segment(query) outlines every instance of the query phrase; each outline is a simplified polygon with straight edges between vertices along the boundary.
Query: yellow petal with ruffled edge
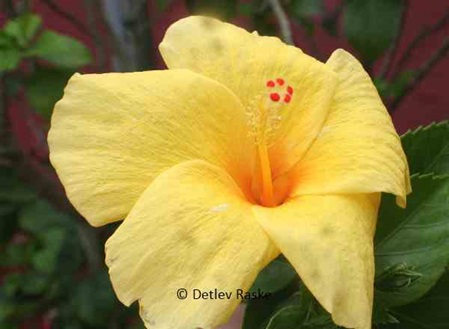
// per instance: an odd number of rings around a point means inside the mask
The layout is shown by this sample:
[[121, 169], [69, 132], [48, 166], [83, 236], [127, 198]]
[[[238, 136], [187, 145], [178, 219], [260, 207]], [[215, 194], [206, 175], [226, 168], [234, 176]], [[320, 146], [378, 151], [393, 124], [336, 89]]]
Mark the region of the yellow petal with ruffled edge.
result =
[[52, 119], [48, 140], [50, 149], [50, 158], [66, 190], [69, 199], [76, 208], [92, 225], [96, 226], [124, 218], [149, 183], [161, 172], [182, 161], [192, 159], [205, 159], [226, 169], [240, 182], [249, 175], [252, 144], [245, 144], [247, 137], [246, 117], [241, 103], [227, 88], [212, 80], [187, 70], [170, 70], [133, 73], [122, 73], [75, 75], [70, 79], [62, 100], [57, 103]]
[[328, 116], [322, 130], [291, 176], [296, 182], [296, 189], [292, 192], [292, 196], [314, 194], [389, 192], [398, 196], [398, 202], [401, 206], [405, 206], [407, 194], [411, 191], [409, 174], [407, 161], [403, 151], [399, 137], [372, 81], [359, 62], [351, 55], [343, 50], [337, 50], [332, 54], [326, 65], [337, 73], [339, 78], [339, 84]]
[[369, 194], [371, 195], [304, 196], [293, 199], [276, 208], [253, 207], [257, 219], [273, 241], [297, 271], [302, 280], [324, 308], [331, 313], [335, 323], [348, 328], [363, 329], [370, 329], [373, 298], [374, 270], [373, 239], [380, 194]]
[[[213, 328], [226, 322], [241, 300], [236, 298], [236, 289], [249, 289], [259, 271], [279, 253], [253, 216], [250, 206], [230, 176], [224, 171], [203, 161], [188, 161], [173, 167], [157, 177], [139, 199], [120, 227], [106, 243], [106, 260], [114, 289], [119, 299], [127, 306], [138, 299], [140, 306], [140, 314], [148, 328], [157, 329], [189, 328]], [[193, 288], [206, 292], [216, 289], [232, 294], [231, 298], [217, 299], [193, 298]], [[188, 294], [186, 299], [180, 299], [177, 295], [177, 289], [185, 288]]]
[[[267, 142], [272, 174], [275, 178], [289, 169], [299, 160], [319, 131], [327, 115], [337, 81], [336, 74], [322, 63], [305, 54], [300, 49], [284, 44], [276, 37], [262, 37], [230, 24], [208, 17], [193, 16], [177, 21], [168, 29], [159, 49], [169, 69], [180, 68], [189, 69], [214, 79], [227, 86], [237, 95], [244, 105], [252, 122], [257, 121], [255, 113], [262, 106], [270, 115], [269, 123], [266, 130], [269, 137]], [[293, 92], [290, 103], [283, 103], [289, 85]], [[270, 102], [269, 94], [273, 92], [280, 94], [279, 102]], [[265, 84], [270, 80], [275, 83], [275, 87], [269, 87]], [[284, 79], [281, 87], [277, 82], [278, 78]]]

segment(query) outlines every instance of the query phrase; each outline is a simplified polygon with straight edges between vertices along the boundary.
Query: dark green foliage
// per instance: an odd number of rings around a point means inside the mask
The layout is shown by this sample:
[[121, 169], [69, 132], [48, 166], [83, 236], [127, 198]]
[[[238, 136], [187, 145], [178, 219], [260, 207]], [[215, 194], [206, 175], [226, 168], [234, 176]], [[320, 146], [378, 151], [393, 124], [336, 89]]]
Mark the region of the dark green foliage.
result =
[[390, 45], [398, 32], [401, 14], [405, 5], [402, 0], [346, 0], [343, 15], [343, 28], [346, 36], [351, 44], [362, 56], [367, 62], [372, 62], [380, 56]]
[[324, 4], [322, 0], [295, 0], [291, 2], [291, 9], [292, 13], [298, 17], [307, 17], [316, 16], [322, 14], [324, 10]]
[[27, 57], [31, 56], [43, 59], [44, 60], [59, 67], [74, 68], [81, 66], [87, 65], [92, 59], [89, 51], [83, 44], [73, 38], [62, 35], [53, 31], [44, 31], [25, 53]]
[[275, 293], [285, 288], [294, 281], [297, 277], [297, 273], [285, 259], [279, 257], [273, 261], [260, 272], [259, 275], [250, 290], [251, 292], [256, 291], [259, 289], [264, 292]]
[[41, 20], [39, 16], [30, 14], [26, 14], [6, 23], [4, 27], [0, 31], [0, 72], [14, 70], [19, 64], [22, 58], [22, 50], [26, 48], [31, 41], [41, 25]]
[[69, 78], [74, 72], [69, 70], [55, 69], [45, 67], [37, 66], [34, 74], [29, 77], [25, 80], [25, 90], [27, 98], [31, 106], [46, 119], [50, 119], [54, 105], [58, 100], [62, 98], [63, 92]]
[[160, 11], [164, 11], [173, 1], [174, 0], [157, 0], [156, 3], [157, 6]]
[[40, 27], [42, 22], [40, 17], [36, 15], [28, 13], [8, 22], [3, 28], [3, 32], [14, 40], [19, 47], [24, 48], [29, 44], [37, 32]]
[[[118, 302], [112, 290], [106, 268], [102, 267], [99, 272], [92, 272], [88, 270], [80, 232], [78, 220], [58, 211], [46, 201], [38, 197], [25, 185], [21, 182], [13, 168], [1, 168], [0, 173], [0, 239], [0, 267], [4, 274], [2, 278], [3, 282], [0, 288], [0, 328], [17, 328], [24, 319], [41, 315], [51, 310], [55, 310], [57, 315], [53, 322], [54, 328], [107, 329], [112, 322], [120, 328], [131, 328], [129, 319], [134, 319], [136, 326], [141, 324], [135, 308], [128, 310]], [[93, 252], [102, 254], [102, 243], [89, 246], [98, 249]]]
[[398, 329], [444, 329], [449, 328], [449, 314], [448, 310], [449, 302], [449, 271], [446, 272], [431, 291], [422, 298], [415, 302], [392, 310], [392, 314], [398, 318], [399, 322], [400, 323], [391, 328]]
[[226, 20], [228, 20], [235, 16], [237, 9], [238, 0], [228, 0], [224, 1], [220, 0], [186, 0], [186, 5], [190, 13], [197, 15], [205, 15], [220, 18]]
[[413, 80], [416, 74], [414, 71], [407, 70], [407, 71], [402, 72], [392, 81], [388, 81], [384, 78], [376, 77], [374, 78], [374, 82], [378, 90], [381, 97], [386, 100], [390, 99], [394, 99], [401, 96], [404, 92], [409, 83]]
[[[54, 105], [62, 96], [64, 88], [69, 78], [78, 67], [89, 64], [92, 60], [90, 52], [86, 46], [72, 38], [50, 30], [42, 30], [40, 17], [36, 15], [27, 13], [9, 21], [0, 31], [0, 73], [10, 73], [5, 82], [7, 95], [14, 96], [24, 87], [28, 101], [33, 108], [46, 119], [50, 118]], [[28, 65], [26, 70], [21, 69], [20, 63]], [[43, 67], [41, 62], [46, 63]]]
[[321, 15], [324, 11], [324, 4], [322, 0], [296, 0], [291, 2], [289, 9], [291, 14], [300, 25], [304, 28], [307, 33], [312, 34], [314, 30], [314, 24], [311, 18]]
[[397, 287], [386, 292], [382, 291], [381, 297], [388, 300], [389, 305], [402, 305], [413, 301], [425, 294], [434, 284], [442, 274], [449, 261], [449, 222], [448, 218], [449, 208], [449, 177], [435, 177], [427, 174], [426, 176], [413, 176], [412, 181], [412, 187], [414, 191], [408, 199], [407, 209], [402, 209], [396, 206], [393, 198], [384, 198], [379, 216], [380, 220], [377, 229], [376, 240], [376, 276], [380, 277], [393, 266], [400, 264], [406, 265], [409, 273], [414, 272], [418, 273], [422, 276], [414, 279], [406, 278], [402, 275], [391, 276], [391, 280], [398, 281], [391, 284]]
[[413, 174], [424, 174], [431, 173], [437, 175], [442, 175], [449, 174], [449, 121], [442, 121], [444, 122], [434, 123], [425, 127], [420, 127], [416, 130], [407, 132], [402, 139], [402, 143], [407, 156], [410, 168], [410, 172]]

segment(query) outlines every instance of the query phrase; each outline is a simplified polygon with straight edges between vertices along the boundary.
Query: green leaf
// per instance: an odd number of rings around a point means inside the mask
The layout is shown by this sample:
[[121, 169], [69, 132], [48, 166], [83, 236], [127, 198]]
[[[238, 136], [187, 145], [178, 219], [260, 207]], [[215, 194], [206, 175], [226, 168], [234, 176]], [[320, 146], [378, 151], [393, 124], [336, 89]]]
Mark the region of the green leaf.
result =
[[243, 329], [259, 329], [264, 328], [272, 313], [287, 301], [288, 301], [291, 295], [297, 292], [298, 282], [298, 277], [296, 272], [291, 266], [286, 259], [280, 256], [265, 267], [259, 274], [249, 292], [254, 292], [258, 290], [271, 293], [267, 300], [263, 299], [253, 299], [248, 301], [243, 323]]
[[4, 290], [6, 295], [12, 297], [18, 293], [29, 295], [37, 295], [41, 293], [46, 289], [48, 282], [48, 277], [39, 273], [31, 272], [29, 273], [13, 273], [6, 276], [4, 284]]
[[186, 5], [190, 13], [198, 15], [203, 15], [221, 18], [221, 19], [228, 20], [236, 15], [237, 11], [237, 0], [229, 0], [225, 1], [221, 0], [186, 0]]
[[57, 268], [58, 261], [60, 253], [62, 249], [64, 241], [66, 237], [66, 233], [63, 229], [59, 228], [52, 228], [47, 231], [41, 234], [40, 239], [43, 246], [33, 253], [31, 261], [34, 268], [38, 271], [44, 273], [53, 273]]
[[394, 329], [445, 329], [449, 328], [449, 273], [447, 270], [446, 272], [430, 292], [416, 302], [392, 310], [392, 313], [400, 320], [400, 324], [396, 325]]
[[20, 91], [21, 91], [22, 85], [23, 80], [21, 75], [10, 75], [4, 82], [5, 91], [7, 96], [13, 97], [17, 96]]
[[266, 327], [266, 329], [289, 329], [295, 327], [300, 327], [302, 320], [301, 313], [301, 307], [298, 305], [288, 306], [283, 308], [276, 313], [270, 320], [270, 321]]
[[71, 218], [64, 214], [57, 211], [46, 201], [40, 200], [22, 208], [19, 214], [19, 225], [25, 231], [33, 234], [39, 242], [39, 246], [33, 255], [32, 262], [34, 268], [41, 272], [48, 273], [52, 272], [57, 269], [60, 274], [68, 274], [77, 270], [82, 263], [83, 257], [77, 229]]
[[6, 297], [6, 295], [4, 291], [4, 286], [2, 286], [0, 292], [0, 322], [2, 325], [5, 324], [6, 320], [14, 313], [14, 305], [11, 303], [9, 301]]
[[269, 264], [260, 272], [253, 285], [250, 289], [250, 292], [254, 292], [260, 289], [260, 291], [270, 293], [272, 294], [287, 287], [293, 281], [298, 278], [296, 271], [292, 267], [288, 262], [280, 259], [275, 259]]
[[19, 178], [18, 175], [14, 169], [5, 167], [0, 167], [0, 202], [12, 203], [16, 204], [24, 203], [30, 201], [36, 197], [32, 189], [22, 183]]
[[53, 228], [58, 228], [62, 226], [62, 221], [67, 219], [64, 215], [54, 210], [54, 209], [47, 201], [39, 200], [22, 208], [19, 214], [19, 224], [22, 229], [28, 232], [38, 235], [44, 233]]
[[108, 320], [113, 312], [116, 304], [116, 299], [113, 291], [106, 271], [103, 271], [79, 283], [73, 293], [72, 306], [76, 312], [77, 316], [85, 323], [97, 328], [109, 322]]
[[310, 17], [322, 14], [324, 9], [324, 4], [322, 0], [296, 0], [292, 1], [290, 6], [292, 12], [296, 17], [303, 18], [310, 18]]
[[17, 228], [16, 213], [16, 205], [8, 203], [4, 203], [0, 202], [0, 245], [10, 240]]
[[252, 3], [238, 3], [237, 8], [237, 13], [240, 15], [248, 16], [252, 16], [252, 15], [254, 11], [254, 4]]
[[[443, 177], [434, 177], [430, 175], [412, 177], [412, 184], [413, 192], [408, 198], [408, 204], [406, 209], [402, 209], [396, 206], [394, 198], [389, 195], [385, 196], [382, 201], [375, 240], [376, 278], [376, 284], [384, 278], [386, 273], [399, 265], [405, 267], [409, 272], [396, 272], [400, 275], [392, 275], [391, 278], [397, 281], [391, 284], [391, 289], [383, 289], [386, 291], [379, 291], [377, 296], [387, 307], [409, 303], [421, 297], [432, 287], [442, 274], [449, 261], [449, 219], [446, 215], [449, 211], [449, 176]], [[404, 276], [405, 273], [411, 274], [413, 272], [422, 276], [418, 279]], [[386, 288], [385, 280], [381, 285]]]
[[11, 243], [7, 245], [6, 252], [0, 253], [0, 265], [7, 267], [12, 267], [28, 265], [32, 256], [34, 248], [34, 245], [29, 243], [13, 244]]
[[144, 327], [143, 323], [133, 323], [135, 324], [131, 324], [129, 328], [130, 329], [145, 329], [145, 325]]
[[388, 96], [396, 98], [402, 95], [409, 84], [415, 77], [416, 76], [416, 72], [411, 70], [407, 70], [400, 73], [399, 74], [394, 81], [391, 82], [388, 89]]
[[35, 56], [61, 67], [74, 68], [86, 65], [90, 63], [92, 58], [88, 49], [80, 42], [70, 37], [48, 30], [42, 33], [36, 41], [25, 54], [28, 56]]
[[393, 316], [389, 310], [383, 305], [376, 300], [376, 298], [375, 297], [374, 304], [373, 313], [373, 317], [372, 322], [376, 324], [388, 324], [392, 323], [395, 324], [399, 322], [397, 318]]
[[23, 276], [20, 289], [22, 290], [24, 294], [31, 295], [38, 295], [43, 293], [47, 289], [49, 281], [49, 276], [45, 275], [41, 273], [33, 272], [22, 274]]
[[174, 1], [172, 0], [157, 0], [156, 2], [157, 8], [161, 11], [163, 11], [167, 9], [169, 5]]
[[32, 76], [25, 81], [25, 90], [27, 98], [31, 106], [46, 119], [50, 119], [55, 103], [62, 98], [64, 89], [70, 76], [75, 72], [71, 71], [65, 71], [48, 68], [38, 67]]
[[[33, 253], [31, 261], [33, 266], [37, 271], [45, 273], [52, 273], [58, 268], [61, 261], [61, 256], [64, 251], [64, 246], [69, 246], [73, 248], [69, 254], [65, 254], [65, 257], [70, 257], [74, 265], [79, 265], [79, 246], [69, 242], [73, 236], [77, 236], [74, 228], [69, 218], [65, 215], [57, 211], [46, 201], [39, 200], [21, 209], [19, 216], [19, 225], [24, 231], [29, 232], [36, 236], [40, 246]], [[63, 271], [66, 269], [62, 268], [58, 271]]]
[[377, 77], [378, 78], [374, 78], [374, 83], [380, 94], [383, 99], [396, 98], [403, 94], [405, 89], [415, 76], [416, 72], [409, 70], [407, 71], [401, 72], [398, 76], [394, 81], [390, 82], [385, 79]]
[[362, 56], [367, 62], [372, 62], [380, 56], [391, 44], [398, 32], [401, 14], [405, 5], [402, 0], [346, 0], [343, 15], [343, 28], [346, 36], [351, 44]]
[[298, 23], [303, 26], [306, 32], [310, 35], [313, 33], [315, 26], [312, 17], [322, 13], [324, 8], [323, 1], [319, 0], [294, 0], [290, 6], [290, 10]]
[[321, 23], [322, 27], [332, 36], [337, 37], [339, 33], [338, 27], [339, 29], [339, 22], [340, 14], [341, 16], [340, 10], [334, 10], [334, 12], [329, 13], [323, 17], [322, 24]]
[[[64, 274], [76, 272], [82, 264], [84, 255], [82, 249], [80, 240], [80, 236], [75, 226], [76, 225], [71, 226], [65, 225], [66, 234], [64, 239], [63, 244], [59, 253], [58, 261], [57, 265], [60, 273], [65, 273]], [[100, 252], [100, 247], [93, 245], [92, 248], [98, 248]]]
[[293, 328], [310, 329], [333, 329], [338, 328], [333, 322], [329, 313], [325, 311], [308, 290], [305, 285], [298, 280], [293, 293], [284, 290], [283, 294], [279, 293], [275, 293], [270, 300], [251, 300], [246, 310], [242, 329], [289, 329]]
[[21, 48], [25, 48], [33, 38], [41, 24], [41, 20], [39, 16], [32, 14], [25, 14], [13, 20], [10, 20], [0, 32], [0, 72], [11, 71], [17, 68], [22, 58]]
[[270, 315], [269, 319], [263, 327], [263, 328], [268, 329], [280, 329], [284, 328], [286, 329], [294, 327], [298, 327], [300, 324], [305, 322], [309, 312], [313, 298], [311, 294], [304, 290], [303, 285], [301, 285], [300, 290], [289, 297], [289, 298], [278, 305], [274, 312]]
[[376, 287], [378, 291], [384, 291], [388, 292], [402, 290], [400, 289], [406, 288], [414, 284], [418, 280], [422, 278], [422, 274], [414, 270], [414, 267], [408, 265], [408, 264], [403, 263], [401, 264], [393, 265], [385, 270], [382, 274], [377, 277], [376, 282]]
[[288, 298], [290, 294], [286, 294], [282, 292], [270, 296], [268, 300], [264, 300], [254, 299], [249, 301], [246, 308], [243, 321], [242, 329], [263, 329], [269, 320], [272, 313]]
[[6, 276], [3, 283], [3, 290], [6, 296], [8, 297], [12, 297], [19, 291], [21, 283], [21, 279], [22, 277], [21, 273], [13, 273]]
[[20, 47], [26, 47], [35, 35], [41, 25], [42, 21], [39, 15], [28, 13], [8, 22], [4, 28], [4, 32], [15, 39], [17, 43]]
[[407, 156], [411, 174], [422, 174], [433, 173], [437, 175], [449, 174], [449, 121], [445, 121], [438, 123], [434, 123], [425, 127], [420, 127], [413, 131], [408, 132], [402, 136], [402, 142], [404, 150]]
[[11, 71], [18, 67], [19, 64], [21, 60], [21, 55], [18, 49], [14, 48], [1, 48], [1, 45], [0, 47], [0, 73], [2, 72]]
[[0, 49], [7, 48], [17, 48], [17, 46], [15, 40], [3, 30], [0, 30]]
[[327, 313], [303, 284], [301, 284], [299, 291], [293, 295], [274, 312], [264, 329], [289, 329], [293, 328], [310, 329], [332, 329], [337, 327], [333, 322], [329, 313]]
[[297, 288], [296, 284], [292, 289], [284, 289], [276, 292], [270, 295], [268, 299], [252, 299], [248, 301], [244, 316], [243, 322], [242, 329], [261, 329], [265, 328], [269, 321], [272, 315], [278, 310], [284, 306], [289, 305], [292, 295], [297, 293]]
[[373, 82], [376, 88], [382, 99], [384, 99], [384, 100], [389, 97], [389, 88], [390, 84], [389, 83], [386, 79], [379, 77], [374, 77], [373, 80]]

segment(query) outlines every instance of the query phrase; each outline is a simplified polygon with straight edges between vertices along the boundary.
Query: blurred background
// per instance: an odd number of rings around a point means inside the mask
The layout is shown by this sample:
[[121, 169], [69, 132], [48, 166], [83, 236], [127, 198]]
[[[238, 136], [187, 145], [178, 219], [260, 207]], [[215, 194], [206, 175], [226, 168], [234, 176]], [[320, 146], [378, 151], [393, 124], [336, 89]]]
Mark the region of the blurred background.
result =
[[[143, 0], [0, 0], [0, 328], [79, 329], [100, 329], [143, 328], [138, 316], [136, 307], [126, 308], [117, 301], [112, 290], [104, 263], [103, 245], [117, 225], [94, 229], [88, 226], [71, 206], [48, 160], [46, 137], [54, 104], [61, 96], [68, 78], [75, 72], [139, 71], [165, 68], [157, 49], [167, 27], [176, 20], [191, 14], [208, 14], [266, 35], [276, 35], [322, 61], [326, 60], [335, 48], [343, 47], [356, 55], [373, 78], [399, 132], [444, 119], [449, 119], [449, 0], [395, 0]], [[239, 328], [238, 323], [228, 327]]]

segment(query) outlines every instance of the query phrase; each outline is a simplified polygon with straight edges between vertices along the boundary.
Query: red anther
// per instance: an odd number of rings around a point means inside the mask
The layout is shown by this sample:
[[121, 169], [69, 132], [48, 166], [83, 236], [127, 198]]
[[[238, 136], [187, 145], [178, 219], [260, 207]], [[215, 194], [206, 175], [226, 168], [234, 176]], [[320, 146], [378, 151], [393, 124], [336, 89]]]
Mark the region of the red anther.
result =
[[275, 86], [275, 82], [273, 80], [269, 80], [268, 82], [267, 80], [266, 86], [270, 88], [273, 88]]
[[277, 93], [271, 93], [270, 95], [270, 99], [275, 102], [278, 102], [280, 99], [280, 95]]
[[286, 94], [284, 97], [284, 101], [285, 103], [289, 103], [291, 100], [291, 95], [290, 94]]
[[291, 86], [288, 86], [287, 89], [288, 94], [292, 95], [294, 90], [293, 89]]
[[283, 79], [279, 78], [275, 80], [277, 81], [277, 82], [280, 86], [284, 85], [285, 81]]

